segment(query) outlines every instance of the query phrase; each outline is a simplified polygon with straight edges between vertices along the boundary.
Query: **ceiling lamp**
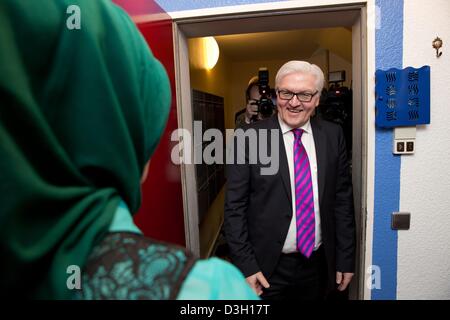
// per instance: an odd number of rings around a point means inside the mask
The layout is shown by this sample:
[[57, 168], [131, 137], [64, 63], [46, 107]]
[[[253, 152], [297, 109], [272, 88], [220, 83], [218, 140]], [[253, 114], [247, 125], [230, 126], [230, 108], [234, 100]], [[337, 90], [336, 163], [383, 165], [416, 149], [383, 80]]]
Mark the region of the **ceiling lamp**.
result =
[[201, 38], [195, 38], [189, 40], [189, 58], [191, 63], [194, 68], [201, 69], [211, 70], [216, 65], [219, 58], [219, 47], [214, 37], [205, 37]]

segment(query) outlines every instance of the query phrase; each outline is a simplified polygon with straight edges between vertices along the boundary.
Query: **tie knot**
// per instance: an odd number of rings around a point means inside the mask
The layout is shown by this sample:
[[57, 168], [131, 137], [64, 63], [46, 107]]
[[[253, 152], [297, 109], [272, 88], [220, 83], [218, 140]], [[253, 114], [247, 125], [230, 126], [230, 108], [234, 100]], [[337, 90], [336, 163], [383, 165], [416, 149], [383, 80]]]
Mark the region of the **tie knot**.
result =
[[294, 134], [295, 140], [300, 140], [304, 131], [305, 130], [297, 128], [292, 130]]

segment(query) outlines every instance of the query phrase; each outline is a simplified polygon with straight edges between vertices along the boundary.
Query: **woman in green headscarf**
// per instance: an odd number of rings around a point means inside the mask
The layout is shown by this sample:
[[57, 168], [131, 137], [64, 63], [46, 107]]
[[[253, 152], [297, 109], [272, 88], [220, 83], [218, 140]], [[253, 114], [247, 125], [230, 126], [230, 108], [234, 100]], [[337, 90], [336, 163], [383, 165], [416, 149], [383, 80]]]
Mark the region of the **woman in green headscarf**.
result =
[[[153, 56], [131, 20], [122, 10], [106, 0], [93, 1], [53, 0], [30, 1], [2, 0], [0, 4], [0, 238], [0, 284], [2, 296], [15, 297], [70, 299], [75, 298], [163, 299], [178, 298], [254, 298], [242, 275], [232, 266], [216, 259], [196, 262], [181, 248], [159, 243], [144, 237], [133, 223], [130, 212], [137, 212], [141, 202], [140, 183], [145, 167], [159, 140], [165, 127], [170, 105], [170, 87], [164, 68]], [[73, 4], [78, 5], [82, 14], [81, 29], [68, 29], [66, 9]], [[82, 269], [81, 290], [72, 290], [79, 285], [68, 281], [74, 266]], [[225, 292], [220, 284], [229, 283]]]

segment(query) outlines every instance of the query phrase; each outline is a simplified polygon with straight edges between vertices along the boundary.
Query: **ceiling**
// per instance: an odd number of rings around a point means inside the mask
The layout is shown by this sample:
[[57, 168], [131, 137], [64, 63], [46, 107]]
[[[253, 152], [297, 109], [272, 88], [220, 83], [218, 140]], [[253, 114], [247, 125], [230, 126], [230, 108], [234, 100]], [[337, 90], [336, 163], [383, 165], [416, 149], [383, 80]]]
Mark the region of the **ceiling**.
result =
[[352, 27], [360, 14], [360, 9], [348, 9], [342, 10], [335, 8], [329, 8], [329, 11], [307, 12], [300, 12], [294, 11], [282, 12], [249, 13], [236, 16], [219, 16], [212, 18], [197, 19], [178, 22], [180, 29], [187, 38], [192, 38], [206, 36], [214, 36], [218, 42], [221, 53], [233, 61], [266, 60], [283, 60], [295, 58], [302, 59], [309, 58], [315, 52], [321, 49], [331, 51], [350, 63], [352, 62]]
[[311, 57], [317, 50], [324, 49], [331, 51], [350, 63], [352, 60], [352, 37], [351, 28], [345, 27], [338, 27], [336, 28], [306, 29], [284, 31], [251, 33], [220, 36], [215, 36], [219, 46], [221, 54], [224, 54], [229, 60], [236, 61], [265, 60], [274, 60], [291, 59], [297, 56], [299, 60]]

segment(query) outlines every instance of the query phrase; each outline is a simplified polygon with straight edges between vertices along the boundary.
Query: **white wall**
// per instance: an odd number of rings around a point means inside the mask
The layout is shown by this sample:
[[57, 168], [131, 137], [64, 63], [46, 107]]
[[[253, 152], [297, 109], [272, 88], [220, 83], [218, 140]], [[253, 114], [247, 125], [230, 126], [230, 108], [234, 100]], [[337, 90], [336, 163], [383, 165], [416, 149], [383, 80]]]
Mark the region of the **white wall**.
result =
[[[411, 212], [411, 230], [398, 232], [398, 252], [397, 299], [450, 299], [450, 129], [450, 1], [446, 0], [404, 0], [404, 56], [403, 67], [430, 65], [431, 69], [431, 125], [418, 127], [416, 139], [416, 153], [411, 156], [403, 156], [401, 166], [400, 210]], [[437, 58], [431, 44], [436, 35], [440, 37], [444, 43], [442, 56]]]

